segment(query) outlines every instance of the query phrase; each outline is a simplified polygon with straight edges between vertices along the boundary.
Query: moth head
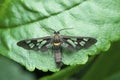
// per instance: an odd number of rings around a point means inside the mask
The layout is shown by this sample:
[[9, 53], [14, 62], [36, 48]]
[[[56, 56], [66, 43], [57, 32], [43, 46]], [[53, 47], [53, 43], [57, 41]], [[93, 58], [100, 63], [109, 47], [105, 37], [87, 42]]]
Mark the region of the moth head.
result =
[[58, 31], [54, 31], [54, 34], [60, 34], [60, 32]]

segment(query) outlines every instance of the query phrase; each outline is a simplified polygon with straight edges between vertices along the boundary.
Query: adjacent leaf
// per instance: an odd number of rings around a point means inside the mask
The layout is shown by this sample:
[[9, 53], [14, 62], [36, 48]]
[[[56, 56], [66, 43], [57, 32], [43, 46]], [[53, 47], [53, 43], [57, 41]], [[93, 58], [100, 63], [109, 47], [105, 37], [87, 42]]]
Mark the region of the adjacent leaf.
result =
[[43, 52], [45, 53], [39, 51], [37, 52], [23, 49], [17, 46], [16, 43], [21, 40], [26, 39], [36, 38], [50, 35], [54, 34], [48, 29], [51, 28], [57, 30], [64, 28], [72, 27], [76, 29], [64, 31], [62, 31], [61, 34], [66, 35], [77, 36], [92, 37], [97, 39], [97, 43], [89, 48], [88, 49], [84, 49], [76, 52], [69, 53], [66, 51], [63, 52], [63, 57], [62, 62], [67, 65], [85, 64], [86, 63], [88, 59], [88, 55], [93, 55], [97, 54], [101, 51], [105, 51], [109, 49], [111, 40], [112, 41], [116, 41], [120, 39], [120, 22], [119, 24], [120, 18], [120, 8], [119, 10], [120, 4], [119, 6], [120, 1], [118, 0], [113, 0], [115, 1], [109, 0], [88, 0], [90, 1], [84, 0], [49, 0], [39, 0], [41, 1], [35, 0], [34, 1], [28, 0], [27, 1], [21, 0], [14, 1], [12, 0], [4, 0], [0, 2], [0, 32], [0, 53], [2, 53], [2, 55], [6, 56], [18, 62], [27, 67], [27, 69], [31, 70], [32, 71], [36, 68], [40, 70], [46, 71], [50, 70], [51, 71], [56, 71], [60, 70], [56, 67], [53, 54], [51, 50], [47, 51], [49, 52]]
[[19, 80], [17, 79], [22, 80], [35, 80], [35, 77], [31, 74], [27, 72], [24, 71], [19, 65], [8, 59], [0, 55], [0, 80]]
[[119, 64], [120, 58], [120, 53], [119, 55], [120, 51], [120, 42], [116, 43], [114, 43], [110, 50], [104, 54], [100, 55], [99, 57], [92, 66], [83, 77], [81, 80], [89, 80], [87, 79], [92, 80], [94, 80], [92, 79], [97, 80], [119, 80], [120, 78], [120, 62]]

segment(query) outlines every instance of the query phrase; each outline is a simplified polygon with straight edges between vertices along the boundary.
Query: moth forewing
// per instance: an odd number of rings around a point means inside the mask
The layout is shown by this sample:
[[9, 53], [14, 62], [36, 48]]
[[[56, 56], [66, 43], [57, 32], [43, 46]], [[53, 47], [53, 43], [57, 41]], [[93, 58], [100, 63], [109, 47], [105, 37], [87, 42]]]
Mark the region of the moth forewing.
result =
[[[48, 45], [46, 43], [48, 42], [49, 43], [48, 41], [50, 41], [51, 40], [51, 36], [41, 37], [41, 38], [26, 39], [26, 40], [22, 40], [17, 43], [17, 45], [26, 49], [28, 49], [28, 50], [34, 50], [37, 51], [37, 50], [43, 50], [43, 49], [40, 48], [43, 47], [45, 48], [44, 46]], [[44, 49], [44, 50], [47, 50], [47, 49]], [[46, 44], [46, 45], [45, 45]], [[44, 45], [44, 46], [43, 45]]]
[[[70, 45], [73, 46], [73, 49], [75, 45], [75, 49], [79, 50], [85, 48], [87, 48], [97, 42], [98, 41], [94, 38], [90, 37], [85, 37], [71, 36], [65, 36], [63, 35], [62, 37], [65, 43], [69, 45], [70, 47]], [[73, 44], [74, 42], [74, 46]], [[68, 48], [69, 50], [69, 47]]]

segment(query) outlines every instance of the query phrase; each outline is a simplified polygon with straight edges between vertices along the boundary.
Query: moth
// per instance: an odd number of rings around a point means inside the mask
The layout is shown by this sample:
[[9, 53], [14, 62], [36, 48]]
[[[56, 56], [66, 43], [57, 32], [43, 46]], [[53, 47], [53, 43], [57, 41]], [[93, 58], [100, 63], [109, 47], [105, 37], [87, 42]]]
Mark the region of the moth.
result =
[[70, 51], [84, 49], [82, 48], [87, 48], [96, 43], [97, 41], [95, 38], [89, 37], [73, 36], [60, 35], [60, 31], [67, 29], [72, 29], [70, 28], [63, 28], [65, 29], [61, 29], [57, 31], [56, 31], [52, 29], [50, 29], [54, 31], [54, 32], [53, 36], [47, 36], [38, 38], [28, 39], [17, 42], [17, 45], [26, 49], [29, 50], [39, 51], [44, 52], [48, 50], [48, 49], [52, 49], [54, 54], [55, 62], [57, 66], [57, 67], [61, 67], [62, 65], [62, 49], [65, 48]]

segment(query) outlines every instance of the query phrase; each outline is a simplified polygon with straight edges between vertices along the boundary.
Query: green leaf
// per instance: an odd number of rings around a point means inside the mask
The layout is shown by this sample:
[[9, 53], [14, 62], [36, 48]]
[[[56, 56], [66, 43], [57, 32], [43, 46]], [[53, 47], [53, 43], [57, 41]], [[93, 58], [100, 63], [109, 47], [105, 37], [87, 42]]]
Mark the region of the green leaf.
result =
[[120, 70], [119, 72], [112, 75], [106, 78], [105, 80], [119, 80], [120, 78]]
[[34, 76], [33, 75], [29, 73], [24, 71], [20, 66], [9, 59], [6, 58], [0, 55], [0, 80], [19, 80], [17, 79], [22, 80], [36, 80]]
[[53, 54], [54, 55], [51, 50], [47, 52], [47, 51], [44, 53], [39, 51], [39, 52], [32, 51], [26, 50], [16, 45], [17, 42], [24, 39], [28, 39], [41, 37], [54, 34], [48, 29], [51, 28], [55, 30], [59, 30], [59, 29], [72, 27], [76, 29], [64, 31], [62, 31], [61, 34], [66, 35], [78, 36], [93, 37], [97, 39], [97, 43], [89, 48], [88, 49], [84, 49], [70, 54], [64, 51], [63, 54], [62, 58], [62, 62], [67, 65], [85, 64], [86, 63], [88, 59], [88, 55], [93, 55], [97, 54], [101, 51], [105, 51], [109, 49], [111, 40], [112, 41], [116, 41], [120, 39], [120, 22], [119, 24], [120, 18], [120, 8], [119, 10], [120, 4], [119, 6], [120, 1], [118, 0], [113, 0], [115, 1], [109, 0], [68, 0], [39, 0], [41, 1], [35, 0], [34, 1], [28, 0], [27, 1], [21, 0], [14, 1], [12, 0], [2, 0], [4, 1], [0, 1], [0, 31], [0, 53], [2, 53], [2, 55], [6, 56], [18, 62], [23, 65], [28, 69], [32, 71], [36, 68], [40, 70], [46, 71], [50, 70], [51, 71], [56, 71], [60, 70], [56, 67]]

